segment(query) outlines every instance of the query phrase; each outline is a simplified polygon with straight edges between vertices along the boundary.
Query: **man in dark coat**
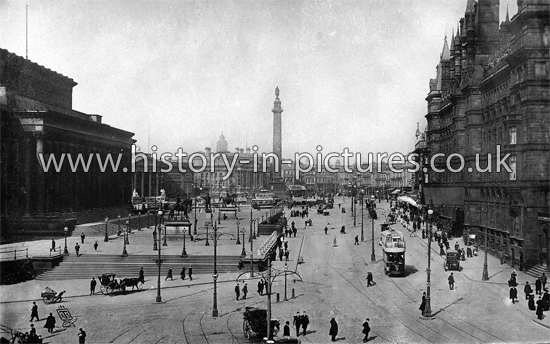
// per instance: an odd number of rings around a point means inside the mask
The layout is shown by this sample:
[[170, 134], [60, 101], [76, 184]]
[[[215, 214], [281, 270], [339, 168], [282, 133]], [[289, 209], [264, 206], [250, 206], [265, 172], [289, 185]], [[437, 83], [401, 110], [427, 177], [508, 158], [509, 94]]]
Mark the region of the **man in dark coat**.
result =
[[78, 243], [76, 243], [75, 248], [76, 254], [78, 258], [79, 256], [79, 251], [80, 247]]
[[167, 275], [165, 279], [165, 282], [169, 277], [173, 282], [173, 271], [171, 267], [168, 270]]
[[241, 299], [246, 299], [247, 294], [248, 292], [248, 288], [246, 282], [242, 289], [243, 298]]
[[536, 310], [534, 298], [534, 294], [531, 293], [529, 296], [528, 306], [529, 310], [535, 311]]
[[81, 328], [80, 327], [78, 335], [79, 339], [79, 344], [84, 344], [85, 342], [86, 336], [86, 332]]
[[363, 340], [363, 342], [367, 342], [368, 340], [368, 336], [370, 331], [369, 320], [370, 322], [369, 318], [366, 318], [366, 320], [363, 324], [363, 328], [362, 333], [366, 335], [365, 336]]
[[373, 281], [373, 277], [371, 272], [368, 272], [366, 279], [367, 281], [367, 287], [369, 287], [375, 285], [375, 283]]
[[542, 297], [543, 307], [543, 311], [548, 311], [549, 309], [549, 296], [548, 289], [545, 289], [545, 291]]
[[527, 300], [529, 300], [529, 296], [532, 292], [532, 290], [531, 286], [527, 280], [526, 283], [524, 287], [524, 291], [526, 299]]
[[37, 321], [39, 321], [38, 310], [38, 305], [37, 307], [36, 302], [33, 302], [33, 305], [31, 309], [31, 317], [30, 321], [32, 322], [35, 317]]
[[257, 286], [257, 290], [259, 295], [263, 295], [263, 281], [261, 278], [258, 282]]
[[46, 322], [44, 326], [48, 331], [48, 333], [53, 333], [53, 330], [55, 327], [56, 320], [54, 316], [50, 313], [46, 320]]
[[335, 319], [336, 318], [332, 318], [330, 322], [330, 327], [329, 334], [331, 337], [331, 341], [334, 342], [336, 341], [336, 337], [338, 333], [338, 325]]
[[92, 280], [90, 282], [90, 295], [94, 295], [95, 293], [95, 289], [97, 282], [95, 279], [95, 277], [92, 277]]
[[56, 244], [54, 239], [52, 239], [52, 247], [50, 251], [56, 252], [55, 248], [55, 244]]
[[425, 309], [426, 303], [426, 292], [424, 292], [422, 297], [422, 301], [421, 304], [419, 308], [419, 310], [421, 310], [422, 315]]
[[517, 289], [515, 287], [511, 287], [509, 292], [509, 296], [512, 301], [513, 305], [514, 304], [516, 303], [517, 295]]
[[296, 330], [296, 336], [298, 337], [299, 335], [301, 323], [301, 316], [299, 310], [296, 315], [293, 318], [293, 325], [295, 326]]
[[303, 330], [303, 336], [306, 336], [306, 333], [307, 327], [309, 323], [309, 318], [305, 311], [304, 311], [301, 319], [301, 323]]
[[448, 278], [448, 282], [450, 287], [450, 290], [453, 290], [454, 288], [454, 277], [452, 272]]
[[540, 296], [539, 295], [539, 300], [538, 298], [536, 305], [537, 303], [536, 310], [537, 318], [540, 320], [544, 319], [543, 318], [543, 308], [544, 308], [542, 300]]
[[183, 266], [180, 272], [180, 278], [183, 280], [185, 280], [186, 268], [187, 267]]
[[192, 266], [189, 266], [188, 271], [188, 275], [190, 280], [192, 281], [193, 277], [192, 279]]
[[542, 289], [546, 289], [547, 279], [547, 275], [546, 277], [545, 273], [542, 273], [541, 277], [540, 277], [542, 285]]
[[81, 240], [82, 244], [84, 244], [85, 236], [85, 235], [82, 231], [80, 238], [81, 236]]
[[240, 292], [240, 288], [238, 283], [237, 283], [234, 289], [236, 296], [236, 300], [239, 300]]
[[142, 283], [144, 283], [144, 272], [143, 267], [141, 267], [139, 273], [139, 281]]
[[538, 295], [542, 294], [541, 293], [542, 287], [542, 283], [540, 278], [538, 278], [535, 283], [535, 293]]

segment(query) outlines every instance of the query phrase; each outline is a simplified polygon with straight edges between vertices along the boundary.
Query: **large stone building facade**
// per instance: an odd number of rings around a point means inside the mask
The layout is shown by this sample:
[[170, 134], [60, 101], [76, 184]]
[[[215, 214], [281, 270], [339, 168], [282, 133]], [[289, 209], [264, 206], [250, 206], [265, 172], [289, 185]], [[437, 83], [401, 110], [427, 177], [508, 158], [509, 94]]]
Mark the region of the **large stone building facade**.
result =
[[[445, 40], [435, 79], [430, 80], [430, 92], [426, 99], [428, 103], [426, 147], [421, 150], [436, 162], [428, 170], [427, 175], [421, 175], [426, 202], [431, 198], [442, 220], [451, 220], [454, 235], [476, 234], [478, 242], [483, 247], [487, 232], [488, 251], [520, 269], [550, 261], [550, 247], [548, 222], [543, 220], [549, 209], [550, 159], [550, 76], [549, 72], [550, 24], [550, 3], [546, 0], [518, 0], [518, 14], [499, 23], [499, 0], [468, 0], [465, 15], [459, 22], [459, 27], [450, 44]], [[503, 158], [509, 169], [499, 163]], [[484, 171], [489, 165], [491, 170]]]
[[[82, 113], [72, 109], [72, 92], [76, 82], [69, 78], [0, 48], [1, 128], [1, 213], [3, 238], [12, 234], [63, 234], [63, 228], [67, 225], [74, 225], [76, 212], [124, 204], [128, 205], [131, 197], [131, 174], [123, 172], [122, 168], [131, 166], [131, 149], [133, 133], [104, 124], [100, 115]], [[120, 160], [116, 171], [109, 163], [104, 169], [102, 165], [110, 154], [115, 164], [120, 154]], [[87, 172], [82, 164], [75, 166], [80, 153], [85, 163], [91, 159]], [[51, 161], [48, 169], [40, 161], [48, 162], [50, 158], [56, 158], [59, 168]]]

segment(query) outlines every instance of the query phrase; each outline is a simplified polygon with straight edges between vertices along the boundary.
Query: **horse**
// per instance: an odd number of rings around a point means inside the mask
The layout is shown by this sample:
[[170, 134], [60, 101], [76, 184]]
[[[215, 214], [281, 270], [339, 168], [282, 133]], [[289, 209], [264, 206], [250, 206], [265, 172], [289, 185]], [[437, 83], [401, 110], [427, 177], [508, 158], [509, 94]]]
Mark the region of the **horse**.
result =
[[169, 219], [173, 219], [176, 211], [178, 212], [178, 214], [183, 211], [185, 219], [186, 218], [188, 217], [188, 213], [192, 203], [192, 200], [188, 199], [186, 199], [180, 203], [166, 204], [166, 209], [164, 210], [169, 210], [169, 216], [168, 214]]
[[139, 283], [141, 282], [139, 278], [126, 278], [122, 280], [120, 284], [120, 287], [124, 286], [127, 287], [132, 287], [132, 292], [134, 289], [135, 286], [139, 291]]

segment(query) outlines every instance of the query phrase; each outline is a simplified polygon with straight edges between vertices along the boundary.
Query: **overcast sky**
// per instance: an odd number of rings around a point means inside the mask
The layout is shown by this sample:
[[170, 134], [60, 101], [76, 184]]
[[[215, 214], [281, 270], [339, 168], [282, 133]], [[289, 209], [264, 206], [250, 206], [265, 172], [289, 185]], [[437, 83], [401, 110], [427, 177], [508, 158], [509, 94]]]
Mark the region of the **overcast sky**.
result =
[[[411, 152], [414, 148], [416, 123], [420, 122], [421, 131], [425, 127], [426, 101], [430, 78], [434, 78], [445, 35], [450, 42], [451, 31], [464, 14], [467, 0], [259, 1], [110, 1], [0, 0], [0, 47], [25, 57], [25, 5], [29, 5], [29, 59], [73, 79], [78, 83], [73, 92], [73, 109], [83, 112], [103, 115], [103, 123], [132, 132], [144, 152], [153, 143], [163, 151], [175, 151], [179, 146], [188, 153], [215, 146], [222, 130], [232, 152], [235, 147], [258, 145], [260, 151], [272, 151], [272, 112], [275, 86], [279, 86], [283, 110], [283, 155], [287, 157], [298, 150], [314, 152], [317, 145], [322, 145], [324, 154], [348, 147], [353, 152]], [[511, 17], [517, 12], [516, 0], [501, 0], [500, 16], [503, 21], [508, 3]]]

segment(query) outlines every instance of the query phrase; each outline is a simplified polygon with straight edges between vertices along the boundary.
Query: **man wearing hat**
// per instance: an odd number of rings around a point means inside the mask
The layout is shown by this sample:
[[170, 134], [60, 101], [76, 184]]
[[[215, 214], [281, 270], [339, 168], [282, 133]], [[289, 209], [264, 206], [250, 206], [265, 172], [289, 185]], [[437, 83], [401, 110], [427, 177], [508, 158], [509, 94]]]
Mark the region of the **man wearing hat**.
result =
[[367, 342], [368, 340], [368, 336], [370, 331], [369, 320], [370, 322], [369, 318], [366, 318], [366, 320], [363, 324], [363, 328], [362, 333], [366, 335], [365, 336], [363, 340], [363, 342]]

